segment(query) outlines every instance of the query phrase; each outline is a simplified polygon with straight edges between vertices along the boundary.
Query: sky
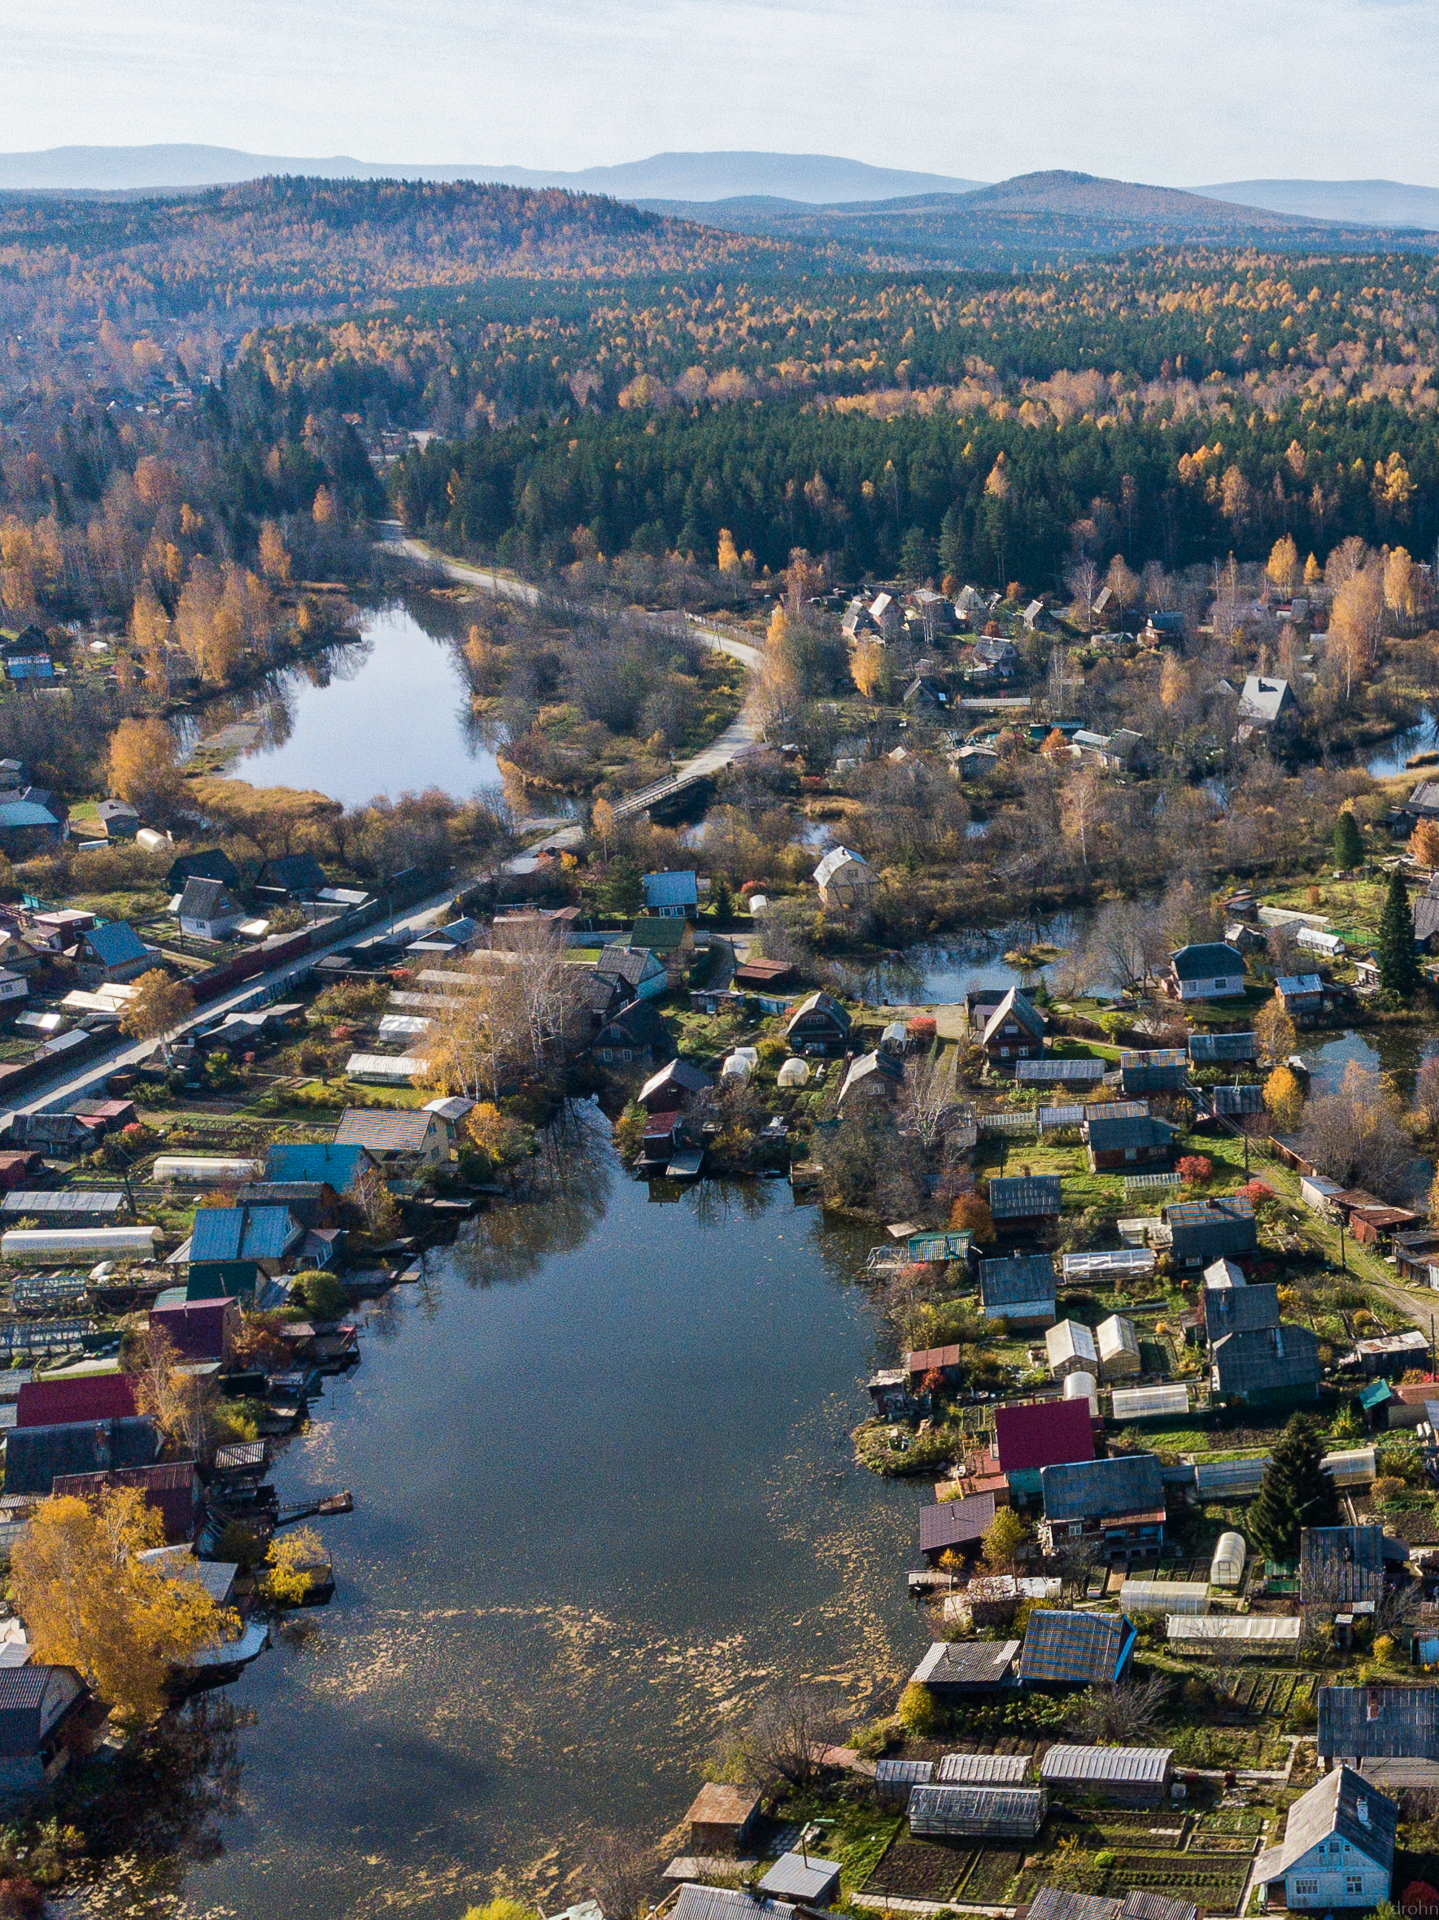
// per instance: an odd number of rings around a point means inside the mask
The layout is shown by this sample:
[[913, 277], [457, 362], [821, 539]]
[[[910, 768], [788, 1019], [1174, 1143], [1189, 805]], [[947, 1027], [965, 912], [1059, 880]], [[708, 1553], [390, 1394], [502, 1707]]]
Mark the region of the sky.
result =
[[12, 151], [76, 144], [210, 143], [290, 156], [348, 154], [376, 161], [577, 168], [640, 158], [656, 151], [748, 148], [841, 154], [881, 164], [990, 180], [1051, 166], [1178, 186], [1260, 177], [1378, 178], [1439, 185], [1439, 11], [1430, 0], [808, 0], [122, 0], [0, 0], [7, 122], [0, 144]]

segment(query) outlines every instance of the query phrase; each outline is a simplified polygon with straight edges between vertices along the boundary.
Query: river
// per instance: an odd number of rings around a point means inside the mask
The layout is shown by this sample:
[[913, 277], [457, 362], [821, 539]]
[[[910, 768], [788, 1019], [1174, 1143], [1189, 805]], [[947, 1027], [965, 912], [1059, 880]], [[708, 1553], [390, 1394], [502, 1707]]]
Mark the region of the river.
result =
[[618, 1168], [602, 1117], [586, 1106], [551, 1148], [557, 1183], [549, 1203], [493, 1212], [428, 1261], [424, 1286], [398, 1289], [373, 1314], [358, 1372], [327, 1390], [278, 1473], [282, 1501], [344, 1486], [355, 1491], [355, 1516], [325, 1525], [339, 1586], [308, 1650], [272, 1649], [231, 1693], [258, 1716], [243, 1740], [243, 1812], [226, 1827], [224, 1854], [190, 1874], [196, 1905], [262, 1920], [327, 1920], [390, 1908], [450, 1920], [506, 1873], [555, 1896], [586, 1825], [637, 1829], [656, 1843], [681, 1819], [723, 1715], [751, 1706], [780, 1675], [804, 1675], [836, 1688], [857, 1712], [887, 1711], [927, 1636], [904, 1595], [925, 1488], [879, 1482], [852, 1464], [849, 1432], [868, 1408], [861, 1382], [883, 1351], [871, 1299], [852, 1279], [873, 1239], [796, 1206], [782, 1183], [705, 1184], [658, 1199]]

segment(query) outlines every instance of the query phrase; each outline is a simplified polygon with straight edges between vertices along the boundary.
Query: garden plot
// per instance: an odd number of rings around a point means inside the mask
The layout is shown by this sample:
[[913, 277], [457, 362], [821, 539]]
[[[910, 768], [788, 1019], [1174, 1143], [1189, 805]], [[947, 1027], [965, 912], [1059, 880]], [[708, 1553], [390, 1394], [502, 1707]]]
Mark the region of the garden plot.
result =
[[902, 1832], [896, 1837], [866, 1881], [863, 1892], [942, 1902], [948, 1900], [961, 1879], [969, 1875], [981, 1850], [964, 1844], [917, 1840]]

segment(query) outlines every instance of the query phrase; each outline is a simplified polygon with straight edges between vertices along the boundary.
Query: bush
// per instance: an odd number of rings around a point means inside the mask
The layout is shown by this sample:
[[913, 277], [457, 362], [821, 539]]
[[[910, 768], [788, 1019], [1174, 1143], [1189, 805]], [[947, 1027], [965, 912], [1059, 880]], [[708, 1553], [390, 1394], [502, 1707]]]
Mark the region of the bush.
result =
[[907, 1731], [919, 1737], [927, 1737], [937, 1732], [944, 1723], [944, 1715], [931, 1691], [925, 1686], [910, 1681], [901, 1695], [898, 1710], [899, 1719]]
[[349, 1308], [349, 1295], [342, 1283], [330, 1274], [317, 1270], [302, 1273], [296, 1276], [292, 1284], [290, 1298], [297, 1304], [301, 1304], [315, 1321], [322, 1323], [332, 1323], [341, 1319]]
[[1202, 1155], [1186, 1155], [1179, 1158], [1176, 1163], [1176, 1171], [1185, 1185], [1199, 1186], [1207, 1184], [1213, 1176], [1213, 1164], [1209, 1157]]

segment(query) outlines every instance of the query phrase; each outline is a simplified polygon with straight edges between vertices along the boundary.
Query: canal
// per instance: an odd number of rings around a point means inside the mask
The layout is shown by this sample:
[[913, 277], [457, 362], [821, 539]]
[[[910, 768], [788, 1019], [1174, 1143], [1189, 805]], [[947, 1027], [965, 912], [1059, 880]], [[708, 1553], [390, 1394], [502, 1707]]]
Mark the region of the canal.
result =
[[636, 1829], [659, 1844], [698, 1790], [696, 1771], [727, 1715], [743, 1714], [783, 1677], [804, 1677], [832, 1690], [857, 1714], [888, 1711], [926, 1636], [903, 1594], [925, 1488], [879, 1482], [852, 1464], [849, 1433], [868, 1408], [862, 1380], [884, 1352], [874, 1305], [854, 1278], [873, 1239], [794, 1206], [786, 1185], [760, 1182], [649, 1191], [621, 1171], [596, 1108], [581, 1107], [549, 1149], [552, 1195], [542, 1204], [492, 1212], [375, 1311], [356, 1375], [327, 1389], [278, 1474], [282, 1501], [344, 1486], [356, 1493], [355, 1516], [326, 1525], [340, 1588], [305, 1650], [272, 1649], [231, 1693], [257, 1717], [243, 1740], [242, 1814], [227, 1825], [223, 1855], [192, 1872], [188, 1893], [201, 1909], [308, 1920], [402, 1908], [451, 1920], [505, 1874], [558, 1902], [584, 1828]]

